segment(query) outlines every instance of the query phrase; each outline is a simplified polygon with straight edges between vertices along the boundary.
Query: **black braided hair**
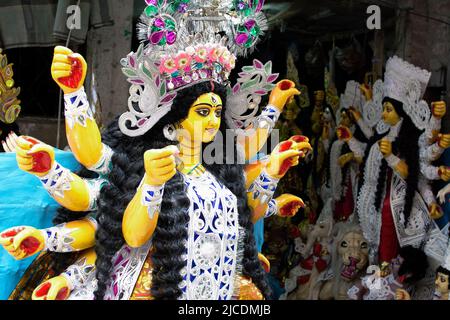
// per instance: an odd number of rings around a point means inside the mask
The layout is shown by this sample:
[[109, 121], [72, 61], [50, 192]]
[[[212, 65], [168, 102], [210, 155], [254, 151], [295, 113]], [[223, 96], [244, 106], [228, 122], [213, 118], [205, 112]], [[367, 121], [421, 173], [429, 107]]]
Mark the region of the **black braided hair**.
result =
[[[405, 227], [409, 220], [413, 203], [414, 196], [418, 186], [420, 166], [419, 159], [419, 150], [418, 141], [422, 131], [416, 128], [409, 116], [404, 112], [402, 103], [396, 100], [387, 97], [383, 99], [383, 103], [390, 102], [394, 107], [397, 113], [403, 120], [400, 131], [397, 138], [392, 145], [393, 153], [397, 154], [402, 160], [406, 161], [408, 168], [408, 176], [406, 180], [406, 189], [405, 202], [403, 210], [405, 221]], [[383, 204], [383, 193], [387, 180], [387, 172], [388, 166], [387, 162], [382, 160], [375, 196], [375, 202], [376, 208], [380, 211]], [[379, 134], [374, 135], [369, 141], [366, 149], [363, 163], [366, 167], [368, 156], [372, 146], [388, 134], [386, 133], [381, 135]], [[362, 182], [363, 179], [360, 179], [360, 187]]]
[[399, 269], [398, 274], [399, 276], [408, 275], [407, 280], [406, 278], [405, 283], [412, 284], [419, 281], [424, 278], [429, 265], [427, 257], [425, 253], [421, 250], [417, 248], [410, 246], [406, 246], [401, 248], [399, 254], [404, 260]]
[[[122, 220], [125, 209], [134, 196], [137, 188], [145, 172], [143, 158], [144, 152], [149, 149], [161, 148], [174, 143], [163, 136], [164, 125], [176, 123], [186, 118], [191, 105], [201, 94], [213, 91], [223, 98], [223, 116], [226, 106], [226, 87], [216, 84], [212, 90], [210, 83], [201, 83], [179, 92], [169, 113], [162, 118], [150, 131], [139, 137], [128, 137], [119, 130], [117, 119], [110, 124], [102, 135], [103, 142], [113, 148], [112, 169], [108, 176], [109, 184], [102, 188], [99, 196], [97, 213], [98, 229], [96, 233], [96, 272], [98, 287], [95, 293], [95, 299], [103, 299], [111, 276], [113, 256], [125, 243], [122, 233]], [[156, 299], [176, 299], [182, 294], [178, 284], [183, 280], [179, 272], [185, 266], [181, 256], [186, 252], [185, 243], [188, 237], [187, 228], [189, 220], [188, 210], [190, 201], [186, 194], [183, 177], [179, 172], [165, 184], [165, 190], [157, 225], [152, 240], [154, 251], [152, 255], [153, 268], [151, 294]], [[247, 198], [242, 164], [227, 164], [226, 160], [223, 164], [204, 165], [212, 174], [235, 194], [238, 200], [239, 224], [245, 229], [243, 271], [244, 275], [250, 276], [267, 299], [271, 295], [263, 269], [258, 259]], [[73, 213], [61, 208], [55, 222], [59, 223], [70, 220]], [[222, 116], [220, 132], [226, 137], [226, 122]]]
[[[436, 271], [436, 275], [437, 273], [441, 273], [449, 277], [450, 280], [450, 271], [442, 266], [439, 266]], [[448, 284], [448, 289], [450, 289], [450, 281]]]
[[403, 209], [405, 220], [405, 226], [407, 225], [411, 212], [413, 206], [413, 202], [416, 190], [418, 190], [419, 174], [420, 170], [419, 147], [418, 143], [420, 136], [423, 132], [416, 127], [408, 115], [404, 112], [402, 103], [396, 100], [388, 98], [384, 98], [383, 103], [388, 101], [393, 104], [396, 111], [401, 118], [403, 118], [403, 122], [398, 137], [392, 147], [394, 153], [398, 154], [398, 156], [406, 162], [408, 166], [408, 176], [406, 180], [406, 191], [404, 210]]

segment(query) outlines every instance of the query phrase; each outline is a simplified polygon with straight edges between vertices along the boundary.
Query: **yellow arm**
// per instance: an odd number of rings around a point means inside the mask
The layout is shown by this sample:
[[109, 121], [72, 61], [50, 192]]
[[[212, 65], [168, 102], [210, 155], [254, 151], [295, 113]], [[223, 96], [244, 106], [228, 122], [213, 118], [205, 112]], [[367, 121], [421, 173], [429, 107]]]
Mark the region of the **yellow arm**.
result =
[[307, 137], [297, 136], [293, 136], [289, 140], [282, 142], [275, 147], [268, 161], [264, 162], [257, 162], [246, 166], [245, 170], [246, 176], [246, 183], [248, 204], [252, 213], [252, 220], [255, 224], [261, 218], [270, 216], [277, 213], [281, 216], [290, 216], [295, 215], [299, 208], [304, 205], [303, 201], [299, 198], [288, 194], [281, 196], [274, 200], [272, 198], [277, 186], [279, 180], [285, 175], [289, 168], [298, 165], [300, 157], [304, 157], [311, 149]]
[[33, 138], [25, 136], [22, 136], [17, 139], [16, 156], [18, 167], [23, 170], [38, 177], [41, 181], [44, 187], [55, 200], [64, 207], [72, 211], [86, 211], [95, 209], [96, 198], [100, 189], [106, 181], [101, 179], [86, 180], [71, 172], [55, 161], [54, 148]]
[[164, 189], [164, 184], [176, 174], [176, 166], [174, 154], [179, 150], [174, 146], [169, 146], [165, 148], [147, 150], [144, 154], [145, 175], [142, 182], [133, 198], [125, 210], [122, 226], [122, 230], [124, 238], [128, 245], [132, 247], [139, 247], [146, 243], [152, 235], [156, 227], [162, 201]]
[[0, 243], [8, 253], [17, 260], [21, 260], [30, 257], [43, 250], [55, 252], [72, 252], [84, 250], [93, 247], [95, 243], [95, 233], [97, 226], [96, 221], [90, 218], [86, 218], [81, 220], [58, 225], [50, 228], [39, 230], [29, 226], [19, 226], [8, 229], [0, 233]]
[[256, 122], [258, 123], [258, 127], [254, 128], [247, 128], [245, 136], [239, 136], [237, 142], [241, 147], [244, 152], [246, 161], [252, 159], [265, 144], [275, 125], [286, 103], [295, 95], [299, 95], [301, 93], [295, 88], [295, 84], [291, 81], [287, 80], [280, 80], [272, 91], [269, 98], [269, 103], [262, 111]]
[[69, 252], [80, 251], [91, 248], [95, 245], [95, 235], [97, 228], [97, 222], [92, 218], [86, 218], [66, 223], [50, 228], [42, 230], [46, 238], [46, 249], [50, 251], [59, 252]]
[[99, 128], [96, 123], [85, 92], [83, 86], [87, 71], [87, 64], [84, 58], [80, 55], [75, 53], [68, 48], [60, 46], [56, 46], [54, 51], [54, 55], [51, 68], [52, 78], [64, 92], [65, 108], [66, 130], [67, 139], [70, 147], [76, 159], [87, 168], [95, 167], [102, 160], [102, 156], [104, 152]]
[[65, 95], [65, 102], [66, 134], [69, 145], [76, 159], [87, 168], [91, 168], [96, 166], [101, 161], [103, 153], [106, 152], [102, 143], [100, 131], [97, 125], [87, 99], [86, 94], [82, 88], [81, 89], [73, 93]]
[[140, 247], [148, 241], [153, 234], [156, 227], [159, 214], [159, 208], [153, 212], [152, 217], [149, 213], [149, 205], [145, 205], [144, 201], [147, 192], [151, 192], [150, 190], [146, 190], [145, 186], [148, 185], [144, 177], [144, 183], [138, 188], [137, 192], [127, 207], [125, 211], [122, 226], [122, 230], [124, 238], [128, 245], [132, 247]]
[[408, 166], [405, 161], [401, 160], [400, 161], [395, 167], [394, 170], [404, 179], [406, 179], [408, 176]]

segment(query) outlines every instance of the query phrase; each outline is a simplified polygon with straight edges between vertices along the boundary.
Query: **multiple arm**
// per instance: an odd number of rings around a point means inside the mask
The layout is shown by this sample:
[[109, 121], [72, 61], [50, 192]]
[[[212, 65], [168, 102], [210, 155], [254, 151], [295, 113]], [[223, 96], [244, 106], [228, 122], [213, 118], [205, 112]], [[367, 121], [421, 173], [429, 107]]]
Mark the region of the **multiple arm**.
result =
[[281, 143], [275, 147], [267, 162], [249, 165], [246, 169], [246, 181], [248, 201], [249, 206], [252, 212], [253, 223], [264, 217], [268, 217], [277, 213], [282, 216], [289, 216], [296, 213], [299, 208], [303, 205], [303, 201], [299, 198], [295, 196], [286, 194], [272, 200], [279, 180], [285, 175], [289, 168], [298, 164], [300, 157], [304, 157], [311, 148], [306, 137], [299, 136], [295, 136], [287, 141]]
[[176, 174], [176, 168], [175, 155], [179, 150], [174, 146], [169, 146], [162, 149], [147, 150], [144, 155], [145, 175], [134, 197], [127, 207], [125, 211], [122, 225], [122, 229], [125, 240], [130, 247], [140, 247], [150, 239], [156, 227], [164, 190], [164, 184]]
[[278, 82], [276, 86], [272, 91], [269, 98], [269, 104], [263, 109], [256, 122], [258, 124], [258, 128], [250, 128], [246, 131], [248, 135], [238, 137], [237, 142], [244, 152], [246, 161], [252, 159], [265, 144], [273, 129], [286, 103], [295, 95], [301, 94], [295, 87], [295, 84], [291, 81], [287, 80], [283, 80]]
[[15, 259], [19, 260], [27, 258], [41, 251], [45, 250], [53, 252], [72, 252], [81, 251], [93, 247], [95, 243], [95, 232], [97, 228], [97, 222], [92, 218], [86, 218], [81, 220], [65, 223], [49, 228], [39, 230], [32, 227], [26, 226], [13, 227], [4, 231], [0, 234], [0, 243]]
[[102, 143], [101, 138], [100, 131], [95, 121], [93, 112], [89, 104], [83, 85], [87, 70], [87, 65], [83, 57], [79, 54], [75, 54], [68, 48], [57, 46], [55, 48], [51, 71], [54, 80], [64, 92], [65, 109], [66, 131], [67, 138], [70, 148], [74, 154], [75, 158], [88, 169], [105, 176], [110, 170], [110, 162], [112, 155], [112, 150], [106, 145]]

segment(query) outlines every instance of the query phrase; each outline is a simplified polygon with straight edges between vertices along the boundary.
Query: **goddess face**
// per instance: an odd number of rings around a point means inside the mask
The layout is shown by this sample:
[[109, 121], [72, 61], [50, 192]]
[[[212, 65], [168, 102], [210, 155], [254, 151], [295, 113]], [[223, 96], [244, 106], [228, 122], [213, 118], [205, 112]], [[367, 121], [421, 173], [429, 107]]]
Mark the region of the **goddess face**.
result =
[[333, 119], [332, 112], [330, 108], [326, 107], [324, 111], [321, 114], [321, 118], [322, 122], [332, 123], [333, 121]]
[[325, 92], [321, 90], [319, 90], [314, 92], [315, 106], [317, 107], [321, 106], [325, 98]]
[[383, 111], [382, 115], [383, 121], [387, 124], [391, 126], [395, 126], [400, 120], [400, 116], [399, 116], [391, 102], [385, 102], [383, 105]]
[[221, 97], [213, 93], [205, 93], [198, 97], [196, 101], [191, 105], [187, 118], [180, 123], [182, 130], [182, 136], [190, 141], [207, 143], [213, 141], [215, 136], [219, 130], [221, 122], [222, 102]]
[[442, 296], [449, 293], [449, 276], [443, 273], [439, 272], [438, 272], [436, 277], [435, 284], [436, 291], [440, 292]]

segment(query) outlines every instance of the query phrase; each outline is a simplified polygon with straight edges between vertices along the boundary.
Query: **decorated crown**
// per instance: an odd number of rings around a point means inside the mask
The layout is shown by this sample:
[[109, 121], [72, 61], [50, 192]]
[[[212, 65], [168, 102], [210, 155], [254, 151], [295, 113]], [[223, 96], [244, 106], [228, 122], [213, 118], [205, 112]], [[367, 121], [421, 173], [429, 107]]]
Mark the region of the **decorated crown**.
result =
[[136, 52], [132, 52], [122, 61], [123, 71], [131, 84], [128, 105], [129, 111], [120, 116], [119, 125], [123, 133], [132, 136], [142, 135], [154, 126], [170, 109], [178, 91], [201, 82], [211, 81], [228, 86], [229, 73], [234, 69], [237, 56], [245, 55], [252, 50], [267, 28], [267, 22], [262, 10], [264, 0], [227, 0], [223, 1], [213, 0], [146, 0], [147, 7], [141, 17], [138, 27], [138, 37], [143, 42]]
[[397, 100], [403, 103], [404, 110], [408, 115], [416, 126], [417, 128], [421, 129], [425, 128], [430, 118], [430, 111], [426, 102], [422, 100], [422, 98], [426, 90], [431, 74], [429, 71], [421, 69], [407, 62], [396, 56], [394, 56], [387, 60], [384, 84], [384, 96]]

